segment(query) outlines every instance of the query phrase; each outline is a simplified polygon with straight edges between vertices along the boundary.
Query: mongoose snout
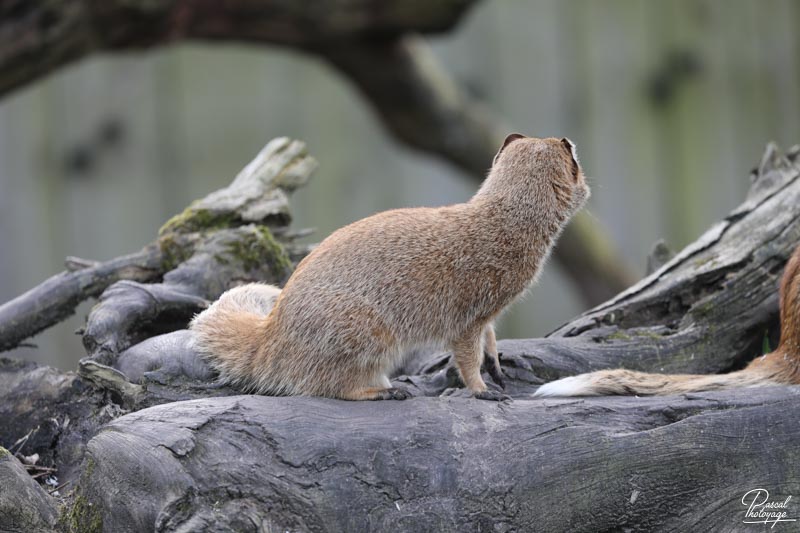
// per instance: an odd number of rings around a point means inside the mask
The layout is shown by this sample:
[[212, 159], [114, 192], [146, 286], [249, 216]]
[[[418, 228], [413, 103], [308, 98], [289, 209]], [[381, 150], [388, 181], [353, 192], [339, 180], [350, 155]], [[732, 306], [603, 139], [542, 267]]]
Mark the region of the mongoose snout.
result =
[[251, 284], [230, 290], [191, 323], [200, 350], [226, 382], [256, 393], [279, 395], [313, 395], [352, 400], [406, 399], [408, 392], [391, 387], [389, 376], [415, 348], [435, 346], [452, 350], [455, 364], [467, 389], [477, 398], [499, 400], [503, 395], [487, 388], [480, 372], [483, 363], [494, 381], [503, 384], [493, 324], [497, 317], [535, 281], [563, 227], [588, 198], [589, 192], [572, 142], [567, 139], [529, 137], [513, 133], [505, 139], [482, 186], [469, 202], [436, 208], [397, 209], [379, 213], [335, 231], [301, 262], [282, 290], [267, 285]]

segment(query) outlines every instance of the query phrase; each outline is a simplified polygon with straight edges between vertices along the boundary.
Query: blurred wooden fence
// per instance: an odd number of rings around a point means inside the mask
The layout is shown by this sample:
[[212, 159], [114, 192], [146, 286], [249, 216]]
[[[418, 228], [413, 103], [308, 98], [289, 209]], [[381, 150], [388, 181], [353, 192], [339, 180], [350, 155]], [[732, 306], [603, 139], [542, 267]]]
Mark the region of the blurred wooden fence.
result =
[[[397, 146], [389, 139], [356, 92], [323, 63], [283, 49], [194, 44], [132, 56], [99, 57], [80, 63], [0, 102], [0, 300], [7, 300], [60, 270], [66, 254], [102, 260], [136, 249], [150, 240], [163, 220], [195, 198], [227, 183], [269, 138], [285, 134], [306, 140], [322, 165], [314, 183], [295, 197], [298, 225], [318, 227], [317, 239], [353, 220], [392, 206], [447, 204], [468, 198], [474, 188], [448, 165]], [[650, 244], [662, 236], [679, 248], [742, 200], [748, 185], [747, 177], [769, 139], [787, 146], [800, 141], [799, 3], [791, 0], [485, 0], [455, 33], [432, 41], [447, 68], [519, 131], [540, 136], [567, 135], [575, 141], [594, 188], [591, 212], [610, 231], [625, 257], [641, 274]], [[538, 289], [502, 321], [501, 336], [540, 336], [579, 311], [581, 307], [556, 271], [548, 270]], [[81, 316], [35, 340], [39, 349], [23, 348], [16, 355], [72, 368], [82, 351], [73, 331], [83, 320]]]

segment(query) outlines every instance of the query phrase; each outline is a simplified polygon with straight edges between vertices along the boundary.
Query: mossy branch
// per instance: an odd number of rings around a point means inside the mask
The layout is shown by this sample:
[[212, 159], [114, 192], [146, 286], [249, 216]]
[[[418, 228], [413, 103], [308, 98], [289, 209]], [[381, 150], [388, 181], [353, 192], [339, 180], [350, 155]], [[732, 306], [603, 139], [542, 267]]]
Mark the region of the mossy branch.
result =
[[[288, 196], [293, 190], [304, 185], [317, 167], [316, 161], [308, 155], [304, 143], [286, 138], [277, 138], [267, 144], [251, 162], [234, 179], [230, 185], [194, 202], [180, 214], [172, 218], [161, 228], [155, 241], [138, 252], [101, 263], [70, 260], [71, 270], [60, 273], [20, 296], [0, 306], [0, 351], [16, 347], [24, 340], [70, 316], [82, 301], [99, 296], [114, 283], [125, 280], [127, 289], [163, 279], [165, 283], [148, 285], [147, 291], [160, 308], [154, 309], [144, 303], [139, 313], [124, 313], [102, 327], [103, 335], [95, 328], [101, 321], [88, 324], [84, 343], [95, 348], [104, 344], [106, 333], [118, 336], [124, 329], [112, 331], [123, 323], [140, 326], [145, 314], [153, 319], [166, 311], [175, 312], [177, 308], [196, 309], [199, 302], [216, 297], [234, 280], [270, 280], [280, 283], [292, 270], [292, 259], [302, 255], [303, 250], [292, 245], [295, 235], [287, 230], [291, 220]], [[106, 316], [113, 302], [101, 297], [101, 304], [91, 312], [95, 317]]]

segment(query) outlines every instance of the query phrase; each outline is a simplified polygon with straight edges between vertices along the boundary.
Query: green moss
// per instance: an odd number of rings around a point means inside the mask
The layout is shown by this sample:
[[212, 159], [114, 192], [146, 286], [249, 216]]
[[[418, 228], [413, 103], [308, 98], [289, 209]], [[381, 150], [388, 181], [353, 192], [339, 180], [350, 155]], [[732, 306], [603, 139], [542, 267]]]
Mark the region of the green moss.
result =
[[[75, 532], [88, 533], [103, 532], [103, 526], [102, 516], [99, 508], [92, 504], [84, 495], [78, 494], [74, 499], [70, 505], [65, 506], [60, 509], [60, 516], [58, 522], [59, 530], [67, 531], [71, 533]], [[96, 464], [93, 458], [89, 457], [85, 461], [85, 466], [81, 475], [81, 483], [89, 483], [94, 471]]]
[[[214, 255], [215, 261], [221, 265], [240, 264], [244, 270], [263, 269], [266, 264], [277, 279], [289, 274], [293, 266], [290, 259], [283, 246], [277, 242], [268, 227], [261, 225], [239, 227], [235, 233], [235, 238], [226, 243], [222, 252]], [[162, 262], [165, 271], [172, 270], [191, 257], [195, 249], [193, 239], [181, 236], [186, 233], [206, 231], [231, 227], [240, 222], [231, 214], [215, 215], [211, 211], [203, 209], [195, 210], [191, 207], [174, 217], [160, 229], [158, 243], [163, 256]]]
[[631, 333], [635, 336], [642, 338], [647, 338], [655, 340], [661, 339], [662, 335], [658, 333], [652, 331], [646, 330], [636, 330]]
[[762, 355], [764, 355], [772, 352], [773, 351], [770, 345], [769, 335], [769, 331], [765, 331], [764, 336], [762, 342]]
[[239, 262], [245, 270], [253, 270], [262, 268], [266, 263], [274, 275], [278, 278], [285, 276], [292, 270], [292, 264], [290, 258], [281, 244], [277, 242], [268, 228], [264, 226], [253, 226], [249, 231], [240, 233], [238, 238], [227, 243], [225, 253], [228, 257], [218, 255], [214, 257], [220, 264], [227, 264], [232, 260]]
[[178, 502], [175, 508], [178, 514], [185, 514], [190, 512], [192, 508], [191, 501], [185, 498]]
[[704, 258], [698, 259], [694, 261], [694, 265], [697, 269], [705, 265], [715, 259], [712, 257], [708, 257]]
[[99, 509], [90, 502], [82, 495], [78, 495], [73, 502], [71, 506], [59, 521], [62, 527], [71, 533], [102, 533], [103, 529], [103, 523], [101, 514]]
[[618, 330], [604, 338], [606, 341], [615, 340], [634, 341], [634, 340], [643, 338], [656, 340], [662, 337], [660, 334], [646, 329], [631, 329], [627, 330]]
[[230, 212], [215, 212], [208, 209], [195, 207], [196, 201], [181, 213], [174, 216], [165, 223], [159, 230], [159, 235], [162, 236], [172, 233], [188, 233], [212, 230], [226, 228], [234, 226], [237, 219], [235, 214]]
[[169, 233], [161, 236], [158, 240], [158, 244], [163, 256], [162, 263], [164, 271], [168, 271], [172, 270], [191, 256], [192, 251], [191, 247], [182, 244], [174, 238], [174, 234]]
[[692, 309], [693, 314], [698, 317], [703, 317], [707, 316], [711, 314], [715, 307], [712, 301], [708, 301], [704, 303], [696, 304]]
[[10, 455], [10, 452], [6, 449], [1, 446], [0, 447], [0, 459]]
[[623, 340], [628, 341], [632, 340], [632, 337], [626, 333], [621, 330], [619, 330], [611, 334], [606, 337], [606, 340]]

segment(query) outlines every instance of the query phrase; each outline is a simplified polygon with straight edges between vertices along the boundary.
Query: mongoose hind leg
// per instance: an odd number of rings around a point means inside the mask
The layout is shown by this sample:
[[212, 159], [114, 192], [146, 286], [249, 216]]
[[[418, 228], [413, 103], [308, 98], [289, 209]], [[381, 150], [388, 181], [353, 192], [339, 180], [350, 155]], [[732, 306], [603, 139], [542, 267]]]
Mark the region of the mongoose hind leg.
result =
[[351, 400], [405, 400], [413, 396], [410, 392], [404, 389], [392, 387], [388, 388], [368, 387], [367, 388], [359, 389], [349, 392], [342, 396], [342, 399]]
[[496, 344], [496, 338], [493, 325], [489, 323], [484, 330], [484, 350], [483, 367], [488, 373], [492, 379], [501, 389], [505, 389], [505, 386], [499, 360], [499, 355]]
[[468, 333], [461, 338], [452, 343], [451, 347], [456, 366], [465, 385], [473, 394], [481, 393], [488, 389], [481, 375], [481, 364], [483, 360], [482, 338], [484, 330], [480, 329], [477, 333], [473, 331]]
[[[486, 328], [477, 329], [477, 334], [473, 332], [464, 336], [452, 344], [452, 348], [456, 365], [470, 395], [477, 399], [496, 401], [510, 401], [510, 397], [498, 391], [488, 389], [481, 375], [481, 365], [484, 359], [484, 346], [488, 334]], [[442, 394], [446, 396], [463, 396], [465, 391], [457, 390], [447, 390]], [[495, 339], [493, 330], [490, 338]], [[496, 344], [494, 344], [494, 352], [496, 355]], [[496, 360], [495, 356], [491, 358]]]

